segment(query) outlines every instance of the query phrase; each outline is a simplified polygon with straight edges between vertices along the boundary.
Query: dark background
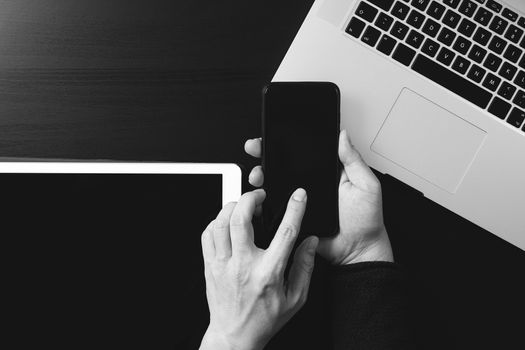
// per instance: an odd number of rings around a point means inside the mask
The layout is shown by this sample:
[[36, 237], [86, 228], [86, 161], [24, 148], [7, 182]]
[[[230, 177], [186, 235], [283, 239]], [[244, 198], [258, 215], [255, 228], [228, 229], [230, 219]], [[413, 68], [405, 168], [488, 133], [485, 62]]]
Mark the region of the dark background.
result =
[[[232, 0], [227, 1], [39, 0], [4, 1], [0, 2], [0, 157], [15, 157], [222, 162], [236, 162], [249, 169], [257, 163], [243, 153], [244, 139], [260, 136], [261, 89], [272, 77], [313, 1], [281, 0], [258, 1]], [[397, 261], [405, 265], [413, 278], [414, 302], [421, 348], [511, 348], [520, 344], [525, 306], [523, 279], [524, 255], [522, 251], [427, 200], [390, 177], [380, 176], [384, 190], [385, 219]], [[293, 344], [304, 349], [324, 348], [321, 331], [315, 331], [322, 322], [322, 275], [317, 271], [309, 305], [278, 336], [268, 348], [284, 348]]]

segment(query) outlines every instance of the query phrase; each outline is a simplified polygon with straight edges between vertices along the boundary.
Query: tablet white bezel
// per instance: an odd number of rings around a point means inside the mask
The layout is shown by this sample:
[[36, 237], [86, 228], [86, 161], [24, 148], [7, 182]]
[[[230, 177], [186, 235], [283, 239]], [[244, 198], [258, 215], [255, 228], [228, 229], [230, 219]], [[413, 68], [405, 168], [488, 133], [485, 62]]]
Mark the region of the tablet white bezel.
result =
[[150, 162], [42, 162], [28, 162], [0, 162], [0, 173], [21, 174], [213, 174], [222, 175], [222, 202], [223, 206], [227, 203], [239, 200], [242, 190], [242, 172], [238, 165], [234, 164], [218, 163], [172, 163]]

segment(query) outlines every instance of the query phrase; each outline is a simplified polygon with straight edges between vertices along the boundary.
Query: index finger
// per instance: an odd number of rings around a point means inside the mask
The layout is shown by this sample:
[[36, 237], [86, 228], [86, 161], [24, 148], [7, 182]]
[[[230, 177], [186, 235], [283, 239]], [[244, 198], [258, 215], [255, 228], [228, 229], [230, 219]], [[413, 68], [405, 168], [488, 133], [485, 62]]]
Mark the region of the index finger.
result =
[[256, 208], [261, 205], [267, 195], [263, 189], [259, 189], [254, 191], [245, 193], [241, 198], [233, 211], [230, 222], [230, 232], [232, 248], [232, 255], [245, 251], [254, 247], [254, 235], [252, 221]]
[[299, 233], [302, 221], [306, 208], [307, 195], [305, 190], [300, 188], [295, 191], [289, 201], [282, 221], [278, 229], [276, 234], [267, 250], [267, 254], [280, 271], [280, 272], [284, 272], [287, 262], [296, 240]]
[[257, 158], [261, 158], [262, 154], [262, 138], [254, 138], [256, 139], [251, 139], [247, 140], [244, 147], [247, 154]]

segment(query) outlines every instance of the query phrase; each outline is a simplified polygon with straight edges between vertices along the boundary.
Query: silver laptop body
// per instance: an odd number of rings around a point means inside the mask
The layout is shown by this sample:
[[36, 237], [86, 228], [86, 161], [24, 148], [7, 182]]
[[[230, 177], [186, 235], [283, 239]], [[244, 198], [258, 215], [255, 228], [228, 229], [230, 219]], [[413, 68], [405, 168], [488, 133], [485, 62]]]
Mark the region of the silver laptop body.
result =
[[390, 174], [421, 192], [430, 199], [524, 250], [525, 244], [525, 0], [494, 1], [488, 0], [316, 0], [275, 76], [273, 81], [333, 81], [341, 88], [341, 127], [347, 129], [353, 142], [370, 166], [383, 173]]

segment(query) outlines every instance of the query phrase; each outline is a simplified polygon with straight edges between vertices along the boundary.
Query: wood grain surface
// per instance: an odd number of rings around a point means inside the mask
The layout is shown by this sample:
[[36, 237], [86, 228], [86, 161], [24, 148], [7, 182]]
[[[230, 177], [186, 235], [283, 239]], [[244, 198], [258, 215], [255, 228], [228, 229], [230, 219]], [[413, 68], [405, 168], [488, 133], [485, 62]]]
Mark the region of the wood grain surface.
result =
[[[308, 2], [288, 1], [283, 5], [274, 0], [259, 3], [242, 1], [151, 1], [101, 0], [79, 1], [57, 0], [2, 0], [0, 7], [0, 157], [58, 157], [190, 161], [237, 161], [242, 155], [242, 144], [245, 137], [258, 135], [261, 87], [270, 80], [308, 9]], [[229, 130], [244, 130], [234, 134]]]

